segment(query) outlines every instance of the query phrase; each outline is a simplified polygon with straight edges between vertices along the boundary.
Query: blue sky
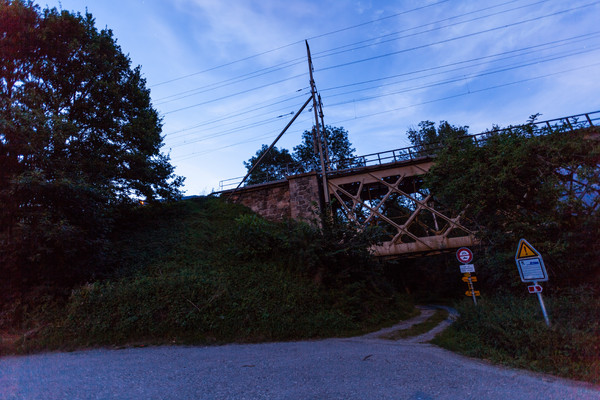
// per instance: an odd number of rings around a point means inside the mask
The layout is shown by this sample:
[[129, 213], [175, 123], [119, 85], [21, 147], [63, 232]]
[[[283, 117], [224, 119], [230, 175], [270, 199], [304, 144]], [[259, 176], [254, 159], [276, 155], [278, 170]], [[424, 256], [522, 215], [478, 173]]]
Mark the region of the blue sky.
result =
[[[446, 120], [455, 125], [468, 125], [473, 134], [495, 125], [523, 124], [531, 114], [540, 113], [546, 119], [600, 110], [600, 1], [580, 0], [455, 0], [407, 1], [227, 0], [37, 0], [38, 5], [92, 13], [99, 28], [111, 28], [124, 53], [129, 54], [134, 65], [141, 65], [155, 106], [163, 117], [164, 152], [170, 154], [178, 175], [186, 176], [186, 195], [206, 194], [217, 188], [221, 180], [245, 175], [244, 161], [249, 159], [263, 144], [270, 144], [309, 96], [309, 81], [304, 40], [308, 39], [313, 54], [315, 83], [322, 97], [326, 124], [345, 127], [358, 155], [409, 146], [405, 131], [424, 120]], [[312, 113], [306, 109], [277, 145], [292, 150], [300, 141], [301, 132], [312, 127]]]

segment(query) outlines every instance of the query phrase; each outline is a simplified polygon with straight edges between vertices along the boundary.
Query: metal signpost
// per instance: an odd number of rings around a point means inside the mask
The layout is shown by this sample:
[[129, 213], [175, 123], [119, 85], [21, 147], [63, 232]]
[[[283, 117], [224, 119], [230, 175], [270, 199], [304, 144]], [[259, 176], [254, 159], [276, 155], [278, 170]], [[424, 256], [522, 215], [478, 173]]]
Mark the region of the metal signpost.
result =
[[470, 274], [475, 272], [474, 264], [469, 264], [473, 259], [473, 254], [471, 250], [465, 247], [457, 249], [456, 258], [463, 264], [459, 266], [462, 274], [463, 272], [463, 276], [462, 280], [465, 282], [468, 282], [469, 289], [464, 294], [468, 296], [472, 296], [475, 305], [477, 305], [476, 297], [480, 296], [480, 292], [475, 290], [473, 283], [477, 281], [476, 277]]
[[548, 281], [548, 276], [541, 254], [528, 242], [525, 239], [521, 238], [515, 256], [515, 261], [517, 265], [522, 282], [534, 283], [528, 287], [529, 293], [534, 293], [537, 295], [547, 327], [551, 325], [549, 319], [541, 294], [543, 288], [538, 283], [538, 281]]

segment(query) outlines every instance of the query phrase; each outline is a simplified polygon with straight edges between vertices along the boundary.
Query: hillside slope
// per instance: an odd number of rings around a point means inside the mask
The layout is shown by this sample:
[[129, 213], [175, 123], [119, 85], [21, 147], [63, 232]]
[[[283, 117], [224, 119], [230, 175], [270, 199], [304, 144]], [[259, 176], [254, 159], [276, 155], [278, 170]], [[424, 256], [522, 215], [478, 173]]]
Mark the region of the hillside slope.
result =
[[347, 335], [370, 330], [408, 317], [414, 313], [412, 303], [397, 296], [379, 277], [378, 270], [366, 256], [366, 249], [353, 242], [341, 247], [319, 229], [291, 221], [279, 224], [267, 222], [243, 207], [226, 203], [217, 198], [197, 198], [172, 204], [142, 207], [119, 219], [113, 240], [114, 250], [105, 276], [75, 289], [65, 304], [43, 315], [45, 327], [34, 337], [21, 341], [19, 349], [23, 351], [93, 346], [162, 343], [213, 343], [282, 340]]

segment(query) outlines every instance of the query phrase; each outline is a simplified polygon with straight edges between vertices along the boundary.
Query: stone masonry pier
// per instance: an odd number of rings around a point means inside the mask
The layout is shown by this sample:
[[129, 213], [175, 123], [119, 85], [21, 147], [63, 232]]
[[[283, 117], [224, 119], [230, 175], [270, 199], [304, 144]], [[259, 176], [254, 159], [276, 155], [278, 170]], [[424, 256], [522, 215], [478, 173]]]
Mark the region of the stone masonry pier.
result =
[[287, 177], [285, 179], [241, 188], [235, 192], [233, 190], [221, 192], [225, 198], [231, 196], [232, 201], [245, 205], [258, 214], [269, 220], [278, 221], [289, 219], [312, 221], [317, 217], [320, 207], [319, 202], [321, 198], [320, 187], [316, 171]]

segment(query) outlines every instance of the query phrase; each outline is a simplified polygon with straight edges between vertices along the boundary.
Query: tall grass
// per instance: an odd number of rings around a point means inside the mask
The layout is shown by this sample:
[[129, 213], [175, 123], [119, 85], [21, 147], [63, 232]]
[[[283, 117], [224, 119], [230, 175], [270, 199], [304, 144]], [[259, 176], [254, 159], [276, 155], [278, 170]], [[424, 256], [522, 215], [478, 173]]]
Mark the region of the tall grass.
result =
[[564, 292], [557, 296], [546, 296], [544, 300], [551, 320], [551, 328], [546, 327], [536, 295], [524, 297], [505, 294], [483, 299], [475, 306], [466, 299], [457, 306], [461, 315], [457, 322], [435, 339], [434, 343], [451, 350], [471, 356], [483, 358], [504, 364], [596, 383], [600, 383], [600, 299], [594, 295], [592, 288], [582, 288]]
[[21, 351], [103, 345], [119, 345], [137, 343], [211, 343], [283, 340], [355, 334], [411, 316], [413, 305], [408, 299], [399, 297], [378, 278], [377, 268], [370, 268], [365, 257], [360, 257], [366, 246], [341, 246], [339, 240], [332, 242], [320, 229], [296, 222], [272, 223], [259, 218], [243, 207], [224, 203], [218, 199], [204, 198], [174, 204], [140, 209], [123, 217], [114, 236], [115, 255], [108, 263], [103, 278], [75, 288], [66, 302], [45, 315], [46, 327], [34, 338], [22, 341]]

